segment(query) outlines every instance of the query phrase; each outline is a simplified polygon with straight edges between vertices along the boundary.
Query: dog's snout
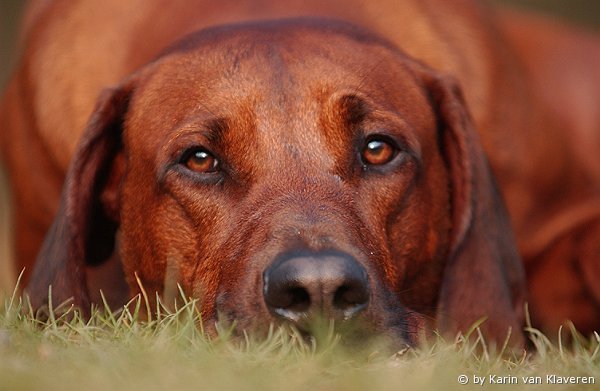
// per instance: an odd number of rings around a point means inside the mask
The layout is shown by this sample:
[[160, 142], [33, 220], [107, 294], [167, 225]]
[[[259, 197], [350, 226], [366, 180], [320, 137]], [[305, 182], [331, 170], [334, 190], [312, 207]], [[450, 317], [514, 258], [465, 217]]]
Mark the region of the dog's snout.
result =
[[291, 254], [283, 257], [271, 265], [264, 273], [264, 298], [267, 306], [272, 313], [277, 316], [298, 325], [318, 317], [337, 320], [349, 320], [367, 307], [370, 296], [370, 289], [366, 270], [350, 255], [343, 253], [331, 253], [313, 253]]

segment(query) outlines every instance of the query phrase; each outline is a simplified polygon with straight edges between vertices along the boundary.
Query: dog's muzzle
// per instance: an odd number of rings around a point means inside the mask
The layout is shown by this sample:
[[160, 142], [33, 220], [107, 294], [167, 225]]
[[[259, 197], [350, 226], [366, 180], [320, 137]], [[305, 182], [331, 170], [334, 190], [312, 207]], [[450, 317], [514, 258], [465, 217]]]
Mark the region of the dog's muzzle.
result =
[[320, 318], [333, 320], [337, 322], [347, 321], [355, 317], [368, 306], [370, 298], [370, 290], [368, 276], [364, 267], [360, 265], [358, 261], [348, 254], [334, 251], [322, 252], [307, 252], [284, 253], [263, 272], [263, 290], [265, 302], [269, 310], [275, 317], [291, 323], [301, 329], [305, 329], [313, 321]]

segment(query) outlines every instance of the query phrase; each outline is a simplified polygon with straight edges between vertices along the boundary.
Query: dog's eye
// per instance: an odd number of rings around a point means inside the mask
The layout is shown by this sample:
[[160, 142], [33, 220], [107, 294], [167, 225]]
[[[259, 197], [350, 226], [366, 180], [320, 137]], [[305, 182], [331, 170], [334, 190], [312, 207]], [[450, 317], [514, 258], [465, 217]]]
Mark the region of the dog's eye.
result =
[[388, 163], [393, 160], [397, 153], [397, 149], [388, 141], [383, 138], [373, 138], [368, 140], [361, 152], [361, 158], [364, 165], [383, 165]]
[[201, 148], [195, 148], [185, 153], [182, 162], [189, 170], [199, 173], [209, 173], [216, 172], [219, 167], [219, 163], [217, 159], [209, 152]]

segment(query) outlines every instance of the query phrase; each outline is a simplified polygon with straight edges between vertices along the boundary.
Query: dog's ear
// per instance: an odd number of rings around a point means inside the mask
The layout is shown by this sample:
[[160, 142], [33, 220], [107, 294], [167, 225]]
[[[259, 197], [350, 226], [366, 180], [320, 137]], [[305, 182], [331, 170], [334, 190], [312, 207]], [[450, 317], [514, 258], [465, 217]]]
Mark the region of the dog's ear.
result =
[[68, 170], [61, 197], [59, 209], [39, 252], [31, 278], [26, 290], [33, 308], [37, 309], [47, 304], [49, 296], [49, 286], [52, 286], [52, 303], [57, 305], [69, 299], [85, 313], [89, 310], [90, 300], [86, 270], [114, 258], [116, 234], [119, 223], [119, 192], [120, 182], [124, 169], [124, 155], [122, 145], [122, 125], [134, 83], [131, 81], [118, 88], [104, 91], [100, 97], [93, 113], [82, 135]]
[[480, 319], [487, 318], [480, 328], [493, 340], [501, 341], [506, 337], [510, 326], [514, 345], [523, 343], [523, 323], [525, 294], [526, 290], [523, 265], [518, 252], [508, 215], [485, 156], [479, 136], [470, 117], [457, 81], [429, 72], [424, 77], [434, 107], [437, 113], [440, 148], [448, 168], [451, 196], [452, 218], [451, 246], [440, 294], [438, 316], [438, 326], [448, 335], [467, 330]]

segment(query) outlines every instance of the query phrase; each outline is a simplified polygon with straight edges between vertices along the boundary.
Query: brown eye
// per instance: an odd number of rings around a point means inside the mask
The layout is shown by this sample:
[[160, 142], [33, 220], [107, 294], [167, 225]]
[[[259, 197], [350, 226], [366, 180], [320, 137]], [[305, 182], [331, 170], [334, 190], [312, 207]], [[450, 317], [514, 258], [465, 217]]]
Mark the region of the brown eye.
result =
[[383, 139], [372, 139], [367, 142], [361, 153], [361, 157], [364, 164], [369, 165], [381, 165], [386, 164], [393, 160], [396, 155], [396, 148], [387, 141]]
[[182, 162], [189, 170], [200, 173], [209, 173], [217, 171], [219, 164], [217, 159], [210, 153], [202, 149], [195, 149], [188, 153]]

